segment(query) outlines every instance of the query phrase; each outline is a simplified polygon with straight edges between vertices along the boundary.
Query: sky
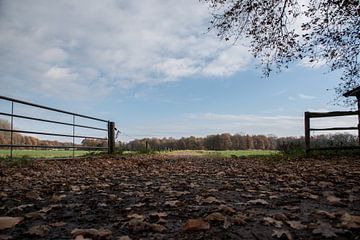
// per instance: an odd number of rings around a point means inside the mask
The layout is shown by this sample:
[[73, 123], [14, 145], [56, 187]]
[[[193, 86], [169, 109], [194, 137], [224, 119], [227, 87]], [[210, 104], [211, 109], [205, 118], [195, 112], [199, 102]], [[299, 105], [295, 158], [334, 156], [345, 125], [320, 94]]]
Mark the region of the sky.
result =
[[[93, 0], [61, 1], [35, 0], [31, 1], [9, 0], [0, 0], [0, 95], [20, 99], [113, 121], [121, 132], [118, 140], [125, 141], [145, 137], [164, 137], [201, 136], [220, 133], [261, 134], [283, 136], [303, 136], [303, 111], [350, 110], [332, 104], [336, 94], [333, 89], [340, 82], [338, 73], [329, 73], [327, 67], [320, 64], [296, 63], [281, 72], [264, 78], [245, 42], [227, 42], [219, 39], [213, 31], [208, 31], [211, 15], [207, 5], [196, 0], [171, 1], [167, 0], [111, 0], [97, 1]], [[352, 116], [338, 119], [315, 120], [312, 124], [316, 127], [355, 126], [357, 121]], [[34, 116], [71, 121], [69, 117], [15, 105], [15, 112]], [[56, 126], [42, 126], [19, 120], [14, 124], [20, 129], [42, 128], [63, 131]], [[9, 112], [9, 103], [0, 100], [0, 111]], [[99, 136], [104, 133], [95, 133]]]

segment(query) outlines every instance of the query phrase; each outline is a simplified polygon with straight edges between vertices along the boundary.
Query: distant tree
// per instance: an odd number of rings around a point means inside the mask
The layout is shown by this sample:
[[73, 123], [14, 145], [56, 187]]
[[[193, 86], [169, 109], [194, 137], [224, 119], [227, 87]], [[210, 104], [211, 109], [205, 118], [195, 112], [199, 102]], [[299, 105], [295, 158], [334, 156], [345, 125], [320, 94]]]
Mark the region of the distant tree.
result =
[[299, 5], [304, 1], [290, 0], [199, 0], [209, 4], [212, 10], [213, 16], [209, 30], [215, 29], [220, 38], [236, 41], [240, 38], [248, 38], [252, 54], [260, 59], [264, 74], [268, 76], [274, 69], [280, 71], [283, 67], [288, 68], [289, 63], [296, 61], [306, 61], [310, 63], [326, 63], [331, 71], [342, 70], [341, 82], [335, 90], [340, 97], [344, 92], [360, 84], [360, 60], [359, 56], [360, 50], [360, 0], [308, 0], [306, 5]]

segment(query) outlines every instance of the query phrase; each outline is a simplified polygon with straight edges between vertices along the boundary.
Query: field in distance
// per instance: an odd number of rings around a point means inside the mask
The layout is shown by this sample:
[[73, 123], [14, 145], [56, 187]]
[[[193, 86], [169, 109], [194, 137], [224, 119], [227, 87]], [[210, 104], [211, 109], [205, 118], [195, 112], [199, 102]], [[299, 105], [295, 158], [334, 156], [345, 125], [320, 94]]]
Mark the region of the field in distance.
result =
[[180, 150], [176, 151], [172, 151], [164, 152], [163, 154], [169, 155], [180, 156], [209, 156], [230, 157], [234, 156], [239, 157], [244, 156], [269, 156], [279, 154], [279, 151], [273, 150], [226, 150], [222, 151], [212, 150]]
[[[16, 149], [18, 150], [13, 150], [13, 157], [18, 158], [28, 157], [31, 158], [55, 158], [68, 157], [72, 157], [73, 155], [73, 151], [71, 150], [23, 150], [25, 149], [20, 150]], [[74, 156], [76, 157], [83, 156], [87, 154], [91, 153], [91, 151], [79, 150], [75, 150], [74, 152]], [[9, 157], [10, 155], [10, 150], [6, 150], [2, 149], [0, 151], [0, 157], [2, 158]]]

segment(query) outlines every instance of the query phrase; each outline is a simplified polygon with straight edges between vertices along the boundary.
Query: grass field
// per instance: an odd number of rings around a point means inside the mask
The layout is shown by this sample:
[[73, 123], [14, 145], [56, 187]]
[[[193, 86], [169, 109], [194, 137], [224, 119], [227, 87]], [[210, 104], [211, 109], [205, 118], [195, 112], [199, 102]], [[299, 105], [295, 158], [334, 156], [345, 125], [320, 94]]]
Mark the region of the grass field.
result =
[[[278, 151], [270, 150], [247, 150], [225, 151], [219, 151], [197, 150], [178, 150], [180, 151], [163, 152], [159, 153], [161, 154], [177, 156], [209, 156], [230, 157], [235, 156], [239, 157], [244, 156], [269, 156], [274, 155], [279, 153]], [[18, 158], [52, 158], [73, 157], [73, 151], [71, 150], [13, 150], [13, 157]], [[76, 157], [87, 155], [85, 154], [96, 153], [94, 152], [81, 150], [75, 150], [74, 155]], [[10, 156], [10, 150], [0, 150], [0, 158], [5, 158]], [[124, 152], [124, 154], [134, 153], [132, 152]]]
[[[13, 157], [18, 158], [28, 157], [31, 158], [56, 158], [67, 157], [71, 157], [73, 156], [73, 151], [71, 150], [13, 150]], [[91, 153], [90, 151], [80, 150], [75, 150], [74, 154], [76, 157], [85, 155]], [[0, 157], [5, 158], [9, 156], [10, 156], [10, 150], [0, 150]]]
[[169, 155], [192, 156], [211, 156], [230, 157], [235, 156], [239, 157], [244, 156], [269, 156], [279, 154], [279, 151], [273, 150], [233, 150], [219, 151], [199, 150], [182, 150], [178, 151], [175, 151], [167, 152], [164, 154]]

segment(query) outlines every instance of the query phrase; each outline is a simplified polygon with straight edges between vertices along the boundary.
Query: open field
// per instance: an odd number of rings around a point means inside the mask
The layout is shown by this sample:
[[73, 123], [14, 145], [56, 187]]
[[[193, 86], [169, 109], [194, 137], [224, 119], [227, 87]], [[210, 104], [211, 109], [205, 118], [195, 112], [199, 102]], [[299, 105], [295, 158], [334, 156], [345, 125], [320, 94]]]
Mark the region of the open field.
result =
[[0, 186], [0, 234], [2, 239], [82, 239], [130, 239], [121, 237], [127, 236], [133, 239], [292, 239], [360, 239], [360, 157], [311, 158], [306, 159], [288, 160], [265, 158], [226, 158], [186, 156], [144, 155], [124, 157], [102, 157], [72, 160], [52, 161], [34, 161], [24, 166], [0, 164], [1, 171]]
[[279, 154], [279, 151], [273, 150], [230, 150], [220, 151], [200, 150], [181, 150], [177, 151], [165, 152], [164, 154], [168, 155], [177, 156], [211, 156], [226, 157], [230, 157], [237, 156], [235, 157], [254, 156], [269, 156]]
[[[13, 150], [13, 157], [18, 158], [16, 157], [42, 158], [54, 158], [67, 157], [71, 157], [73, 156], [73, 151], [71, 150]], [[76, 157], [85, 155], [91, 153], [91, 151], [77, 150], [74, 153]], [[0, 157], [5, 157], [10, 156], [10, 150], [0, 150]]]

